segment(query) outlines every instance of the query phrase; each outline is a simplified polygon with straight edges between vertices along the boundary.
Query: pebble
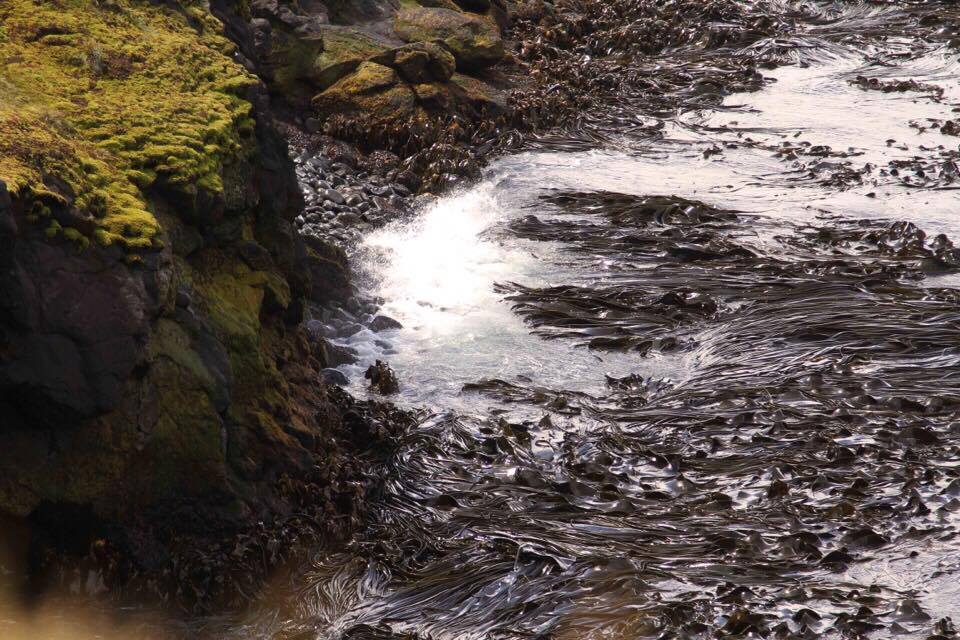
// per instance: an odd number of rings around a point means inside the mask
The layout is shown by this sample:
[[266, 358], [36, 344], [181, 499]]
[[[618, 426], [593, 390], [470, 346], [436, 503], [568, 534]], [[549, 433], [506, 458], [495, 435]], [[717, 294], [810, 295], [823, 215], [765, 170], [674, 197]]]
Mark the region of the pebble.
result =
[[323, 197], [327, 200], [331, 201], [337, 204], [344, 204], [345, 200], [342, 194], [338, 191], [334, 189], [325, 189], [323, 192]]
[[380, 186], [373, 185], [365, 187], [366, 192], [375, 196], [386, 197], [392, 195], [393, 193], [392, 189], [388, 186]]

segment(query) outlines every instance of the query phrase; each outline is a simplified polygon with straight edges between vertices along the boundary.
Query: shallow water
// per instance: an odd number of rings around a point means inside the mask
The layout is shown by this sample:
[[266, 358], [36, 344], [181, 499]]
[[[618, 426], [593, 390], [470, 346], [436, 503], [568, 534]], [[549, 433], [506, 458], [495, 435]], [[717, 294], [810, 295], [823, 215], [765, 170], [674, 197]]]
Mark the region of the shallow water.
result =
[[[295, 616], [254, 624], [255, 634], [293, 628], [320, 638], [414, 638], [863, 637], [949, 637], [960, 609], [957, 523], [960, 489], [960, 299], [957, 254], [941, 233], [958, 237], [956, 138], [911, 125], [950, 118], [958, 97], [956, 51], [894, 39], [863, 49], [829, 46], [810, 63], [767, 72], [764, 90], [727, 97], [717, 109], [682, 112], [654, 135], [621, 135], [599, 150], [557, 151], [555, 142], [504, 158], [489, 169], [483, 183], [424, 208], [415, 220], [374, 233], [356, 255], [368, 292], [385, 300], [382, 311], [405, 325], [398, 331], [358, 333], [347, 341], [367, 361], [385, 357], [401, 376], [400, 403], [436, 409], [401, 443], [375, 522], [347, 553], [317, 559]], [[866, 90], [850, 82], [859, 76], [939, 83], [943, 96]], [[346, 367], [356, 394], [365, 394], [360, 366]]]

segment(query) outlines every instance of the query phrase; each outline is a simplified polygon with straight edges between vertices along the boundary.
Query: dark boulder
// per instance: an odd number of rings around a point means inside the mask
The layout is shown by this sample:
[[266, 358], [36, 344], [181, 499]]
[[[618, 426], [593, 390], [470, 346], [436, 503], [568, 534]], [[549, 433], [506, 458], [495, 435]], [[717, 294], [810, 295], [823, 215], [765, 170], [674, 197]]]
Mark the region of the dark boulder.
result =
[[387, 395], [394, 394], [399, 392], [399, 384], [396, 375], [386, 362], [377, 360], [374, 365], [370, 366], [365, 373], [365, 379], [369, 380], [371, 390], [382, 395]]
[[403, 325], [399, 322], [387, 316], [382, 315], [378, 315], [370, 322], [370, 329], [375, 332], [379, 332], [387, 330], [403, 329]]

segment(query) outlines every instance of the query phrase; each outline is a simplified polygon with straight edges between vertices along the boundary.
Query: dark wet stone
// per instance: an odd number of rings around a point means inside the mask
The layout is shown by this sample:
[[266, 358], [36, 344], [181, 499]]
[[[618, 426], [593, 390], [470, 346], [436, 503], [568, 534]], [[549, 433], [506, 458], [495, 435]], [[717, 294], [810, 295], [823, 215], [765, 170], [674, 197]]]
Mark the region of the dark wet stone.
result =
[[182, 286], [178, 288], [176, 295], [176, 306], [185, 309], [190, 307], [192, 303], [192, 298], [189, 291], [186, 287]]
[[387, 363], [377, 360], [374, 365], [370, 366], [365, 373], [365, 379], [369, 380], [371, 390], [383, 395], [395, 394], [399, 392], [399, 384], [396, 375]]
[[334, 189], [325, 189], [322, 194], [325, 199], [339, 205], [345, 204], [345, 199], [340, 192]]
[[392, 190], [389, 186], [377, 185], [370, 185], [365, 188], [366, 192], [372, 195], [382, 197], [387, 197], [392, 195]]
[[342, 225], [351, 225], [356, 224], [360, 221], [360, 217], [358, 214], [351, 211], [346, 211], [337, 215], [337, 222]]
[[323, 369], [322, 373], [325, 383], [341, 386], [349, 386], [349, 379], [343, 373], [336, 369], [329, 368]]
[[399, 322], [387, 316], [382, 315], [378, 315], [371, 321], [370, 326], [371, 330], [378, 332], [389, 330], [401, 329], [404, 326]]

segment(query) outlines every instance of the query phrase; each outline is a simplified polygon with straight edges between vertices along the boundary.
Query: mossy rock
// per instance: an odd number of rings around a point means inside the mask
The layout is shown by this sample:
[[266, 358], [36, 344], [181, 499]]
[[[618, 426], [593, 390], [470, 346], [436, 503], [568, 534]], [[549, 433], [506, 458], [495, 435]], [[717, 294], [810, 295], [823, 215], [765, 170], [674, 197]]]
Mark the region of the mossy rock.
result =
[[439, 41], [455, 56], [458, 71], [476, 70], [491, 66], [502, 60], [505, 54], [504, 44], [497, 26], [490, 20], [482, 16], [469, 15], [445, 8], [405, 8], [397, 16], [393, 25], [398, 37], [407, 42], [430, 41]]
[[445, 82], [449, 80], [454, 73], [456, 63], [453, 55], [441, 46], [431, 42], [420, 42], [389, 50], [373, 58], [373, 62], [394, 68], [405, 81], [415, 84], [434, 81]]
[[416, 84], [413, 88], [419, 103], [427, 110], [433, 112], [442, 112], [447, 111], [456, 100], [451, 91], [452, 84], [448, 83], [431, 82]]
[[194, 265], [198, 273], [192, 283], [198, 295], [197, 305], [204, 310], [218, 336], [231, 351], [251, 352], [257, 349], [261, 326], [261, 316], [264, 303], [267, 299], [281, 308], [290, 304], [291, 296], [288, 283], [276, 272], [271, 270], [254, 270], [237, 258], [215, 252], [208, 252], [200, 257], [201, 261]]
[[269, 51], [266, 57], [269, 70], [268, 79], [273, 89], [277, 91], [293, 102], [307, 101], [316, 88], [316, 61], [323, 55], [325, 43], [322, 38], [305, 39], [281, 28], [276, 28], [271, 32]]
[[313, 61], [310, 71], [310, 79], [318, 89], [322, 91], [356, 70], [362, 62], [387, 50], [388, 46], [368, 35], [355, 29], [342, 27], [333, 27], [324, 30], [324, 50]]
[[180, 495], [201, 495], [225, 486], [227, 473], [226, 441], [223, 423], [205, 387], [206, 381], [196, 376], [193, 370], [171, 360], [162, 359], [151, 366], [148, 383], [156, 397], [157, 420], [150, 435], [149, 445], [142, 451], [135, 454], [136, 465], [144, 474], [134, 477], [133, 484], [143, 484], [137, 489], [152, 500], [174, 498]]
[[225, 163], [251, 159], [255, 146], [250, 104], [244, 97], [257, 80], [231, 58], [235, 47], [222, 34], [222, 25], [207, 11], [196, 6], [116, 0], [108, 5], [74, 0], [42, 4], [31, 0], [5, 0], [0, 5], [0, 59], [5, 60], [0, 72], [0, 176], [15, 197], [89, 212], [96, 220], [94, 232], [77, 231], [105, 245], [119, 245], [130, 251], [157, 250], [160, 228], [143, 194], [161, 180], [167, 189], [218, 194], [223, 190], [221, 172]]
[[451, 79], [451, 83], [455, 88], [460, 102], [466, 102], [476, 109], [484, 110], [490, 115], [497, 115], [505, 112], [507, 107], [507, 97], [506, 92], [478, 79], [457, 72]]
[[340, 113], [352, 113], [361, 112], [369, 117], [385, 121], [397, 120], [408, 117], [412, 112], [416, 103], [415, 95], [408, 85], [402, 84], [396, 72], [389, 67], [372, 62], [363, 62], [354, 73], [342, 79], [314, 98], [314, 104], [322, 117]]
[[330, 21], [335, 24], [355, 24], [373, 22], [385, 19], [392, 15], [401, 4], [401, 0], [323, 0], [323, 4], [329, 12]]

